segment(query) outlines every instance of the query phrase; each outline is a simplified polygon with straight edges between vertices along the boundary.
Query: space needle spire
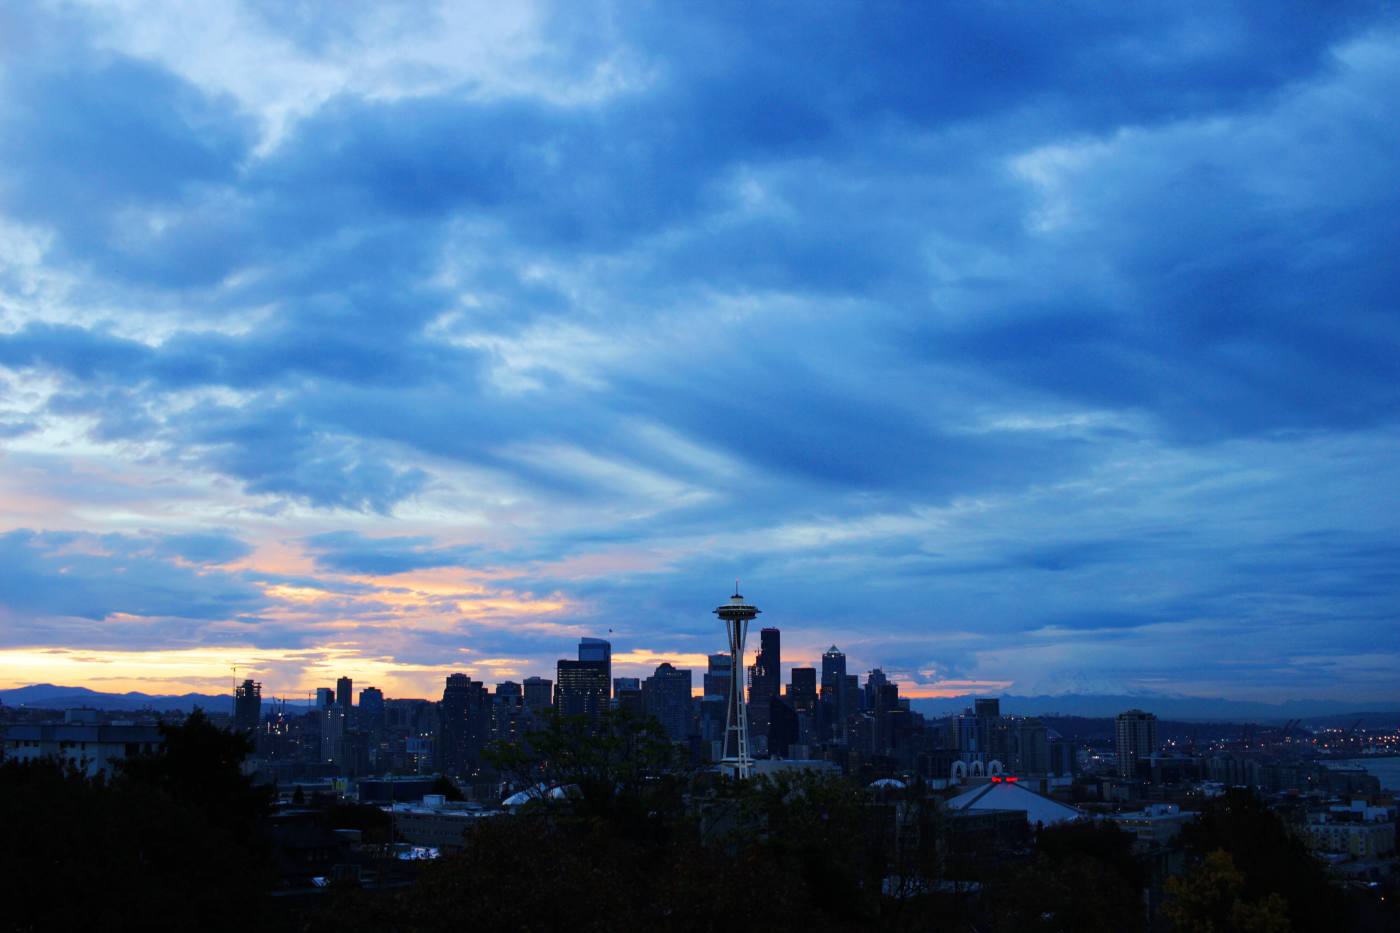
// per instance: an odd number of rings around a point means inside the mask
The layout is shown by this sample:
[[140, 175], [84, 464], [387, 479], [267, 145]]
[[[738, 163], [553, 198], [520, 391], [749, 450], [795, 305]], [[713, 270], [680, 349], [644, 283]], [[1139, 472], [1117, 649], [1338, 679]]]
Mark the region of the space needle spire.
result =
[[748, 723], [744, 686], [744, 649], [748, 625], [761, 612], [756, 607], [745, 602], [736, 580], [735, 592], [728, 602], [716, 608], [714, 612], [725, 625], [730, 647], [730, 671], [727, 713], [721, 769], [740, 779], [748, 778], [752, 774], [753, 763], [750, 753]]

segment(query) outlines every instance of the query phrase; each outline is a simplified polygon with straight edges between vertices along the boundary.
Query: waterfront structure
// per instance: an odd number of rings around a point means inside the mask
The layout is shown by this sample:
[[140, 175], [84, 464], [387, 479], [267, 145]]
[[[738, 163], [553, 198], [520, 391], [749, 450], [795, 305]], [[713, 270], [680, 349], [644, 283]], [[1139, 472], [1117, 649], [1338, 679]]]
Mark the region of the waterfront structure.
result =
[[743, 663], [746, 637], [749, 624], [761, 612], [756, 607], [745, 602], [736, 585], [736, 591], [728, 602], [713, 610], [724, 624], [729, 643], [730, 675], [727, 686], [728, 698], [721, 768], [728, 771], [737, 778], [746, 779], [751, 775], [753, 766], [749, 743], [748, 719], [744, 691]]
[[1138, 762], [1147, 760], [1157, 749], [1157, 716], [1135, 708], [1118, 714], [1115, 731], [1117, 758], [1117, 773], [1124, 778], [1136, 777]]

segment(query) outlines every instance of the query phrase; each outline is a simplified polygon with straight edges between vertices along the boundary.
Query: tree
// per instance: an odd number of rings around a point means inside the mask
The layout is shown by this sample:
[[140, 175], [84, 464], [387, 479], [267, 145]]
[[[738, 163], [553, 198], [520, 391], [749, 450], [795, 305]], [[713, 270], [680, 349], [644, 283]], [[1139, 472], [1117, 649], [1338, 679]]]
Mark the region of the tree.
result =
[[1177, 933], [1288, 933], [1292, 928], [1288, 918], [1287, 904], [1279, 894], [1273, 892], [1253, 902], [1244, 898], [1245, 878], [1227, 852], [1218, 850], [1209, 854], [1185, 876], [1168, 879], [1167, 890], [1169, 899], [1162, 910]]
[[1248, 789], [1236, 788], [1208, 802], [1195, 821], [1184, 828], [1181, 839], [1188, 853], [1200, 861], [1219, 851], [1226, 854], [1240, 877], [1240, 897], [1249, 904], [1263, 904], [1274, 894], [1284, 902], [1291, 928], [1300, 931], [1324, 931], [1334, 929], [1345, 908], [1339, 893], [1329, 884], [1324, 868], [1260, 797]]

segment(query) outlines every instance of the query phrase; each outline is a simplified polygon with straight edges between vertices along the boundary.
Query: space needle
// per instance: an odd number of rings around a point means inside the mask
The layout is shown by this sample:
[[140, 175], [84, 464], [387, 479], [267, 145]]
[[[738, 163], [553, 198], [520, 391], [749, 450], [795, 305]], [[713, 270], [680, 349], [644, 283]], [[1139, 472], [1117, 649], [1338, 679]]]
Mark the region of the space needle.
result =
[[730, 670], [728, 703], [721, 770], [730, 772], [735, 778], [746, 779], [752, 774], [753, 761], [750, 755], [748, 722], [744, 688], [744, 647], [749, 624], [761, 611], [754, 606], [746, 603], [738, 591], [737, 580], [735, 592], [727, 603], [716, 608], [714, 612], [725, 625], [730, 647]]

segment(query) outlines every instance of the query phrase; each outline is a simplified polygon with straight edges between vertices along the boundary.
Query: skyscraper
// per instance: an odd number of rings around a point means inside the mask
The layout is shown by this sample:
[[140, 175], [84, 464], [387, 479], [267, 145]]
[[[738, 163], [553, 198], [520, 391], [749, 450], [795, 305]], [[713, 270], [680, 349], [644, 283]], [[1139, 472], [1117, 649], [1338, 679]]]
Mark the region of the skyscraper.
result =
[[603, 639], [588, 637], [580, 638], [578, 649], [578, 660], [588, 662], [599, 662], [603, 664], [605, 672], [605, 681], [608, 692], [604, 700], [611, 699], [611, 644]]
[[787, 696], [795, 711], [799, 713], [810, 713], [814, 711], [817, 702], [816, 669], [812, 667], [794, 667], [791, 671], [791, 681], [788, 688]]
[[655, 669], [654, 674], [646, 679], [642, 686], [642, 702], [645, 713], [656, 718], [673, 741], [683, 741], [690, 732], [690, 717], [693, 676], [690, 669], [678, 669], [669, 663], [664, 662]]
[[708, 696], [728, 696], [728, 686], [731, 670], [731, 656], [726, 653], [717, 653], [708, 655], [708, 667], [703, 679], [703, 695]]
[[846, 706], [844, 701], [846, 672], [846, 656], [833, 644], [822, 656], [821, 665], [821, 685], [820, 698], [823, 711], [824, 727], [829, 737], [844, 739], [846, 732], [846, 720], [853, 711]]
[[316, 696], [315, 707], [318, 709], [326, 709], [333, 705], [335, 696], [332, 688], [320, 687], [316, 689]]
[[489, 695], [484, 684], [472, 680], [465, 674], [457, 673], [447, 676], [442, 700], [439, 704], [438, 759], [440, 769], [451, 774], [469, 774], [479, 766], [482, 750], [489, 737], [490, 725]]
[[257, 729], [261, 715], [261, 684], [248, 678], [236, 688], [235, 695], [234, 726], [236, 730], [247, 733], [253, 732]]
[[751, 672], [750, 703], [780, 696], [781, 666], [780, 629], [772, 627], [761, 629], [759, 648]]
[[596, 725], [608, 706], [610, 691], [608, 663], [597, 660], [574, 660], [562, 659], [557, 662], [555, 705], [561, 716], [584, 716]]
[[1145, 759], [1157, 750], [1157, 716], [1137, 709], [1132, 709], [1119, 714], [1116, 719], [1116, 730], [1117, 770], [1120, 777], [1129, 778], [1136, 776], [1138, 762]]
[[863, 709], [870, 711], [875, 710], [878, 706], [881, 688], [887, 684], [888, 680], [882, 669], [876, 668], [868, 672], [863, 699]]
[[353, 685], [352, 679], [348, 677], [340, 677], [336, 683], [336, 703], [342, 710], [348, 713], [352, 707], [353, 703], [352, 689]]
[[359, 726], [376, 742], [382, 736], [385, 726], [385, 715], [384, 696], [381, 689], [374, 687], [366, 687], [359, 692], [359, 707], [360, 713]]

